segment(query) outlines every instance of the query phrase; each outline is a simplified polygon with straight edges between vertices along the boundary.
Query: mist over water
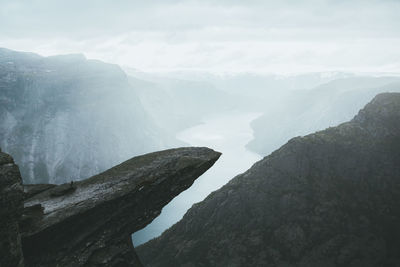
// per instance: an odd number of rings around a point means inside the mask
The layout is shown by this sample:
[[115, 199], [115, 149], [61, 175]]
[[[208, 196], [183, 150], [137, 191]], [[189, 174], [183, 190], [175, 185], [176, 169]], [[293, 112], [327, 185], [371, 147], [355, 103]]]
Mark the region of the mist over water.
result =
[[215, 165], [199, 178], [195, 182], [191, 187], [172, 200], [162, 211], [161, 215], [145, 228], [133, 234], [133, 241], [135, 246], [139, 245], [159, 235], [165, 230], [180, 220], [189, 208], [195, 203], [199, 202], [212, 192], [220, 188], [236, 175], [241, 173], [248, 169], [252, 164], [261, 159], [261, 156], [246, 149], [245, 146], [253, 137], [253, 132], [250, 126], [251, 122], [262, 114], [258, 113], [250, 113], [228, 112], [203, 119], [203, 123], [199, 125], [183, 130], [176, 135], [178, 139], [187, 143], [192, 146], [206, 146], [223, 153]]

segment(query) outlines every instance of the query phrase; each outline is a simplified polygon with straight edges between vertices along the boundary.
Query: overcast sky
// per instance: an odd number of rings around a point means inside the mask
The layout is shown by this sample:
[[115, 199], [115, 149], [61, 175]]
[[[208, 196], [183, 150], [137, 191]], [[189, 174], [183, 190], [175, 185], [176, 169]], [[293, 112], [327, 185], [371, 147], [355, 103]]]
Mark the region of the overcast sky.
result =
[[183, 70], [217, 72], [275, 72], [282, 73], [335, 70], [400, 72], [400, 0], [356, 0], [286, 1], [250, 0], [246, 1], [232, 0], [213, 1], [209, 0], [195, 1], [164, 0], [160, 1], [76, 0], [0, 0], [0, 46], [15, 50], [32, 51], [44, 55], [71, 53], [83, 53], [89, 58], [94, 58], [145, 71], [170, 71]]

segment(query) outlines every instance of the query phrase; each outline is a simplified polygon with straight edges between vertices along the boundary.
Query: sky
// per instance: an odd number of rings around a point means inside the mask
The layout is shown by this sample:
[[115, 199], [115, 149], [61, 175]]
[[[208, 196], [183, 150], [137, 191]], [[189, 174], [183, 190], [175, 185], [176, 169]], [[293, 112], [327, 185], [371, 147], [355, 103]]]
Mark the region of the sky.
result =
[[312, 1], [290, 0], [271, 1], [251, 0], [246, 1], [232, 0], [202, 0], [197, 1], [161, 0], [157, 1], [117, 0], [70, 0], [66, 1], [52, 0], [0, 0], [0, 47], [23, 51], [35, 52], [45, 56], [70, 53], [83, 53], [86, 57], [97, 59], [146, 72], [198, 71], [215, 73], [224, 72], [293, 73], [315, 71], [394, 72], [400, 72], [400, 0], [316, 0]]

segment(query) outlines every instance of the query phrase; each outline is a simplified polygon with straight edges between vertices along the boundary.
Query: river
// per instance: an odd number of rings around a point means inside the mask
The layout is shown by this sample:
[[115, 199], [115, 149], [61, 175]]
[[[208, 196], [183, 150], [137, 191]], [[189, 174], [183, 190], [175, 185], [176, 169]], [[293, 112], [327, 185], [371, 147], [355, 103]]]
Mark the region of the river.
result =
[[253, 132], [250, 126], [251, 121], [252, 121], [262, 114], [258, 113], [240, 113], [232, 112], [204, 119], [202, 124], [186, 129], [177, 134], [177, 139], [181, 140], [187, 143], [191, 146], [205, 146], [223, 153], [219, 160], [206, 173], [199, 177], [189, 189], [183, 192], [172, 200], [169, 204], [164, 207], [161, 214], [153, 222], [143, 229], [133, 234], [133, 242], [135, 246], [142, 244], [150, 239], [158, 236], [165, 230], [181, 219], [186, 212], [193, 204], [201, 201], [212, 192], [218, 189], [224, 185], [235, 176], [245, 171], [249, 168], [257, 161], [261, 159], [261, 156], [246, 149], [245, 146], [253, 137]]

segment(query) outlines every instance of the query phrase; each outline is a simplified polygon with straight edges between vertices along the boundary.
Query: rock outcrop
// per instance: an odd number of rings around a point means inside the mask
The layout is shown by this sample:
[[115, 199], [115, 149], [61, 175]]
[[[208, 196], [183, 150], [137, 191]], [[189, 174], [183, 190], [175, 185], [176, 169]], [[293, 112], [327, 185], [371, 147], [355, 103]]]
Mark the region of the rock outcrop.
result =
[[209, 195], [204, 201], [194, 205], [186, 214], [183, 219], [159, 237], [135, 249], [145, 266], [182, 266], [186, 267], [203, 266], [394, 266], [400, 266], [400, 168], [400, 93], [385, 93], [377, 96], [349, 122], [303, 137], [294, 138], [279, 149], [255, 164], [246, 172], [236, 177], [221, 189]]
[[[162, 208], [179, 193], [186, 189], [220, 157], [219, 153], [207, 148], [179, 148], [152, 153], [133, 158], [102, 173], [82, 181], [72, 182], [60, 185], [31, 185], [25, 186], [24, 193], [25, 200], [22, 216], [19, 220], [22, 248], [25, 266], [142, 266], [134, 251], [131, 239], [131, 234], [147, 225], [160, 214]], [[21, 188], [18, 194], [22, 202], [23, 193]], [[1, 171], [3, 175], [3, 166]]]
[[17, 266], [23, 266], [23, 258], [21, 250], [21, 242], [18, 221], [22, 214], [23, 206], [23, 197], [22, 182], [18, 167], [10, 156], [0, 151], [0, 254], [1, 252], [0, 261], [0, 267]]

